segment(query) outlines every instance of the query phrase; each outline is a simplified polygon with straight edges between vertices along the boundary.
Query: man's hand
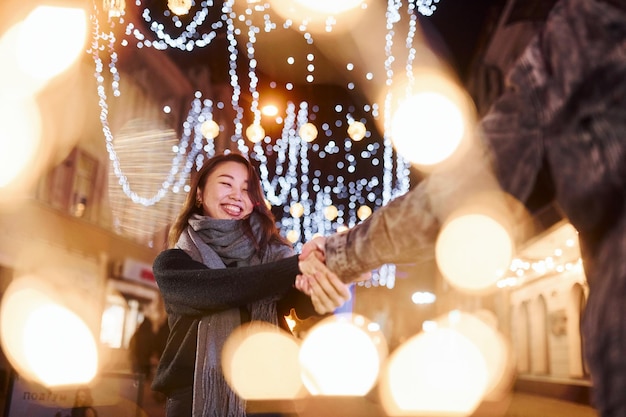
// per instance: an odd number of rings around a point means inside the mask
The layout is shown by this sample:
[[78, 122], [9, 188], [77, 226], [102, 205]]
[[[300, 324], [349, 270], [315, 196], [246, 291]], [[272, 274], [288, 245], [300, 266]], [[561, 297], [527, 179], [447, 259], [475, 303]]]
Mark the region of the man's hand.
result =
[[326, 266], [323, 262], [323, 255], [317, 247], [312, 247], [307, 250], [306, 254], [303, 252], [300, 256], [299, 266], [302, 274], [297, 276], [295, 285], [297, 289], [310, 296], [314, 307], [318, 314], [323, 314], [330, 313], [351, 299], [351, 294], [349, 285], [344, 283], [331, 271]]

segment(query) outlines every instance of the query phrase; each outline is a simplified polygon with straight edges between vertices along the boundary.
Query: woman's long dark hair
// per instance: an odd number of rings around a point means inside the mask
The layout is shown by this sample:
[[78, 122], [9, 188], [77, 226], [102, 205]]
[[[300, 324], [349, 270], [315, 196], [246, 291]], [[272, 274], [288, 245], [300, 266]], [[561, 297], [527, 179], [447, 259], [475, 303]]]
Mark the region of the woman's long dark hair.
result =
[[187, 226], [189, 218], [194, 214], [203, 214], [202, 207], [197, 207], [196, 202], [198, 198], [198, 189], [203, 191], [207, 178], [220, 164], [230, 161], [242, 164], [247, 169], [249, 181], [248, 188], [248, 194], [253, 206], [253, 212], [258, 213], [261, 223], [261, 236], [253, 236], [248, 218], [245, 222], [247, 232], [252, 238], [258, 251], [262, 251], [270, 242], [276, 242], [291, 246], [289, 242], [281, 236], [275, 222], [275, 218], [266, 204], [259, 177], [254, 167], [244, 155], [232, 152], [227, 154], [219, 154], [207, 160], [201, 168], [191, 180], [191, 187], [180, 212], [169, 231], [168, 240], [168, 248], [174, 248], [180, 236]]

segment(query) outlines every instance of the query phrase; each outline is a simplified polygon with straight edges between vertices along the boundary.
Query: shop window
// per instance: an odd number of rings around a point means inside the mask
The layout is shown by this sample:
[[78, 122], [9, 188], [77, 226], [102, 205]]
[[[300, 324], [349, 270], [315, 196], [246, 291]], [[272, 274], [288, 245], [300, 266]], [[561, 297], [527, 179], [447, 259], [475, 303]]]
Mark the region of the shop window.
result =
[[101, 184], [99, 172], [99, 162], [95, 158], [79, 148], [74, 148], [65, 160], [49, 172], [42, 180], [37, 191], [37, 198], [55, 208], [76, 217], [94, 221], [96, 216], [95, 203], [99, 199], [101, 191]]

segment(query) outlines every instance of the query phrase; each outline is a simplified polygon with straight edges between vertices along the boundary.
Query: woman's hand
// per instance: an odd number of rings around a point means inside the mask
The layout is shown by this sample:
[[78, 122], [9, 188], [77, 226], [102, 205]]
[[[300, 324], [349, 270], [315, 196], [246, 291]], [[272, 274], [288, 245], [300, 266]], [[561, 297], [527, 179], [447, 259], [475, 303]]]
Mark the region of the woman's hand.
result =
[[[299, 259], [303, 261], [313, 254], [322, 262], [325, 263], [326, 259], [325, 245], [326, 239], [323, 237], [316, 237], [303, 245], [301, 255], [300, 253]], [[365, 281], [371, 279], [372, 275], [371, 271], [362, 273], [358, 276], [348, 278], [344, 277], [343, 281], [349, 283]], [[300, 282], [296, 281], [296, 287], [300, 290], [308, 294], [309, 289], [306, 282]], [[301, 271], [306, 275], [312, 275], [317, 270], [312, 270], [306, 271], [302, 269], [302, 266], [307, 266], [301, 264]], [[304, 288], [300, 288], [301, 285]]]

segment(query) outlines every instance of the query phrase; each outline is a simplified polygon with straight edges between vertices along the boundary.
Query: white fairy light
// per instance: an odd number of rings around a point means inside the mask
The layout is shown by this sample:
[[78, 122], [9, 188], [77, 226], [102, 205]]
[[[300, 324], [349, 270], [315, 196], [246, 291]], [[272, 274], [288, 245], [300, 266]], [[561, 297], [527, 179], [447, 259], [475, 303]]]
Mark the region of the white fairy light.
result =
[[[246, 23], [248, 27], [248, 39], [246, 46], [248, 60], [249, 66], [248, 64], [249, 86], [249, 92], [252, 99], [250, 111], [253, 113], [253, 125], [260, 125], [261, 119], [261, 112], [258, 105], [259, 101], [259, 94], [257, 90], [258, 80], [256, 72], [256, 63], [255, 51], [256, 35], [259, 31], [259, 28], [252, 24], [250, 19], [246, 19]], [[249, 4], [245, 14], [253, 14]]]
[[295, 168], [293, 164], [289, 164], [287, 169], [284, 168], [287, 161], [286, 151], [295, 145], [293, 139], [295, 136], [295, 125], [296, 119], [295, 106], [292, 102], [288, 104], [281, 138], [277, 139], [275, 148], [276, 158], [275, 175], [273, 179], [269, 179], [269, 172], [267, 168], [267, 159], [261, 151], [256, 154], [260, 162], [260, 176], [266, 197], [272, 205], [280, 206], [286, 204], [289, 193], [292, 186], [292, 181], [296, 181]]
[[[152, 18], [149, 8], [144, 8], [141, 15], [151, 31], [157, 36], [158, 40], [151, 42], [150, 46], [156, 49], [162, 50], [168, 47], [178, 49], [185, 51], [190, 51], [197, 47], [201, 48], [209, 45], [217, 36], [217, 30], [223, 28], [223, 22], [220, 20], [211, 24], [211, 30], [205, 33], [200, 34], [199, 29], [204, 25], [210, 9], [213, 5], [213, 0], [205, 0], [200, 8], [196, 12], [190, 22], [182, 33], [175, 37], [163, 31], [166, 25]], [[137, 41], [142, 43], [147, 36], [143, 33], [130, 22], [126, 27], [125, 31], [127, 35], [133, 35]], [[136, 0], [137, 6], [141, 7], [141, 0]]]
[[436, 4], [440, 1], [438, 0], [416, 0], [416, 5], [419, 13], [420, 13], [426, 16], [431, 16], [434, 12], [436, 9]]

